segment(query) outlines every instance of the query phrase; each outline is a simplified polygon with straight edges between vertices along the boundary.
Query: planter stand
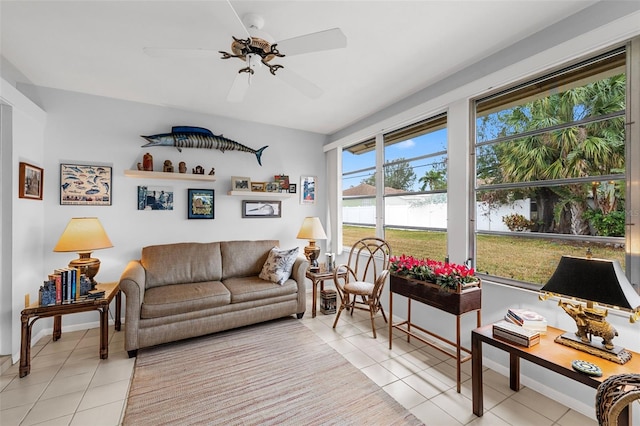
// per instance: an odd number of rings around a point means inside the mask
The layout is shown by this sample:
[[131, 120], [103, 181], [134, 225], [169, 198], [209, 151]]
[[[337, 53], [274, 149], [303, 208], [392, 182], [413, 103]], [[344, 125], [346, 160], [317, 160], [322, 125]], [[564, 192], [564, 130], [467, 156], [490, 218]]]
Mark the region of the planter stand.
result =
[[[413, 337], [449, 356], [456, 359], [457, 393], [461, 392], [461, 364], [471, 359], [471, 350], [461, 346], [460, 337], [461, 328], [460, 319], [463, 314], [475, 311], [477, 316], [477, 327], [481, 327], [481, 281], [460, 287], [456, 291], [442, 289], [436, 284], [395, 275], [391, 275], [390, 280], [389, 309], [389, 349], [392, 349], [393, 332], [394, 328], [406, 334], [408, 343]], [[411, 322], [411, 305], [412, 299], [456, 316], [456, 341], [454, 342], [427, 330]], [[407, 321], [393, 323], [393, 293], [407, 297]], [[416, 334], [412, 328], [449, 345], [451, 349], [441, 347], [428, 340], [422, 335]], [[462, 352], [468, 354], [463, 357]]]

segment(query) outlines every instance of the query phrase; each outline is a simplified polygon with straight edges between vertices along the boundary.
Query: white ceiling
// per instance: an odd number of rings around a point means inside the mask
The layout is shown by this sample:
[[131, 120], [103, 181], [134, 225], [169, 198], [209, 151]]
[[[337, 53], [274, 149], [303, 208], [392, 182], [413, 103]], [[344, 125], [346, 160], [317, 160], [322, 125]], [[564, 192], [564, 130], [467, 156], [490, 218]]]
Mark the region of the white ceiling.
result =
[[319, 99], [311, 99], [269, 74], [266, 68], [261, 69], [242, 103], [227, 103], [226, 96], [237, 71], [244, 65], [238, 59], [200, 58], [181, 59], [153, 58], [143, 53], [143, 47], [200, 48], [230, 51], [231, 35], [241, 37], [226, 1], [6, 1], [0, 3], [1, 54], [24, 75], [24, 83], [183, 109], [327, 134], [331, 134], [416, 92], [459, 70], [595, 3], [591, 1], [302, 1], [231, 1], [238, 14], [257, 13], [265, 18], [264, 31], [270, 33], [276, 41], [340, 26], [348, 40], [347, 48], [274, 59], [317, 85], [325, 91]]

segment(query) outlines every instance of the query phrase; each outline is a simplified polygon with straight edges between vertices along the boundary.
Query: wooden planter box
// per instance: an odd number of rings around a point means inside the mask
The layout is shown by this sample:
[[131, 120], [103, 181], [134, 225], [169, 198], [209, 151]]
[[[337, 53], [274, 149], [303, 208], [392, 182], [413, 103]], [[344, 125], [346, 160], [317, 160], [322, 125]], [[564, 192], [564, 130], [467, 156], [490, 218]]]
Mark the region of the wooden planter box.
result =
[[463, 287], [456, 290], [450, 289], [443, 289], [437, 284], [430, 282], [422, 281], [392, 274], [390, 277], [390, 291], [418, 301], [428, 305], [452, 314], [458, 315], [475, 310], [481, 309], [481, 283], [479, 279], [477, 283], [468, 283]]

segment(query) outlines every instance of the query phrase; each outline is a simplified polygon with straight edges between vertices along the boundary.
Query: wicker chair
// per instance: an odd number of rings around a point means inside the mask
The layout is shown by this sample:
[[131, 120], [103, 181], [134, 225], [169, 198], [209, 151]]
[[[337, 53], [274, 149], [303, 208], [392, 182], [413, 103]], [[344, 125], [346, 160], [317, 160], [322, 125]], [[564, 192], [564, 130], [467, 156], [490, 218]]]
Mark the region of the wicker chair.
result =
[[619, 414], [635, 400], [640, 400], [640, 374], [618, 374], [605, 379], [599, 386], [596, 395], [596, 412], [598, 421], [601, 426], [617, 426]]
[[[350, 310], [353, 316], [354, 309], [366, 310], [370, 312], [371, 324], [374, 338], [377, 338], [374, 320], [375, 314], [380, 311], [386, 323], [387, 321], [380, 299], [385, 282], [389, 274], [389, 270], [391, 251], [389, 244], [384, 239], [369, 237], [357, 241], [351, 248], [347, 264], [339, 265], [334, 271], [334, 280], [337, 291], [341, 299], [341, 303], [332, 328], [335, 328], [344, 309]], [[339, 277], [337, 272], [346, 270], [346, 275]]]

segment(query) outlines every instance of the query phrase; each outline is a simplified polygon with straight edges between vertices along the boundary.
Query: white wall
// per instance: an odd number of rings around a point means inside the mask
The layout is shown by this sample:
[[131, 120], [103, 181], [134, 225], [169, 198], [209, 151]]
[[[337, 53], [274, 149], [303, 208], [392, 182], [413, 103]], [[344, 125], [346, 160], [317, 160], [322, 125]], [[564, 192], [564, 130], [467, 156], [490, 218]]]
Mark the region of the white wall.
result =
[[[43, 260], [42, 255], [45, 203], [37, 200], [18, 198], [19, 163], [24, 162], [44, 168], [43, 137], [46, 116], [44, 112], [4, 80], [0, 80], [2, 90], [0, 100], [11, 107], [11, 131], [2, 130], [2, 167], [3, 171], [2, 194], [2, 258], [1, 285], [2, 289], [0, 339], [0, 354], [13, 354], [16, 361], [20, 345], [20, 312], [24, 307], [26, 294], [30, 293], [32, 302], [42, 281]], [[45, 186], [51, 177], [45, 170], [44, 180]]]
[[[47, 114], [43, 148], [33, 150], [42, 158], [45, 171], [44, 202], [38, 203], [44, 210], [44, 227], [33, 241], [35, 253], [41, 256], [42, 267], [32, 268], [32, 279], [24, 282], [34, 298], [39, 284], [51, 270], [64, 266], [77, 255], [73, 253], [52, 253], [53, 248], [70, 218], [81, 216], [98, 216], [115, 247], [94, 252], [94, 257], [101, 259], [102, 265], [97, 278], [98, 282], [116, 281], [129, 260], [139, 258], [142, 246], [181, 241], [214, 241], [236, 239], [278, 239], [283, 247], [304, 247], [308, 243], [295, 237], [305, 216], [322, 216], [326, 208], [325, 168], [322, 149], [323, 135], [165, 108], [26, 85], [20, 89], [40, 104]], [[300, 205], [299, 193], [282, 200], [282, 217], [270, 219], [241, 219], [241, 200], [252, 198], [229, 196], [231, 176], [247, 176], [257, 181], [271, 181], [275, 174], [288, 174], [292, 182], [299, 184], [300, 175], [318, 176], [317, 205]], [[59, 163], [111, 165], [113, 173], [111, 206], [61, 206], [59, 202]], [[236, 151], [185, 149], [181, 152], [169, 147], [140, 148], [146, 141], [139, 136], [169, 132], [174, 125], [189, 125], [203, 127], [255, 149], [269, 144], [263, 155], [261, 168], [253, 154]], [[179, 161], [185, 161], [189, 170], [199, 164], [208, 171], [215, 166], [217, 180], [213, 182], [181, 181], [130, 178], [124, 176], [124, 169], [134, 169], [146, 151], [152, 153], [156, 170], [160, 170], [164, 159], [170, 159], [176, 168]], [[139, 185], [172, 186], [174, 193], [174, 211], [137, 211], [137, 189]], [[215, 220], [187, 220], [187, 188], [211, 188], [215, 190]], [[99, 317], [92, 312], [63, 317], [63, 331], [97, 324]], [[44, 319], [37, 322], [34, 328], [34, 342], [40, 332], [49, 332], [53, 320]], [[20, 307], [15, 307], [13, 316], [17, 318]], [[14, 355], [19, 349], [19, 342], [13, 349]], [[22, 212], [19, 221], [29, 212]], [[26, 253], [14, 253], [22, 258]]]

